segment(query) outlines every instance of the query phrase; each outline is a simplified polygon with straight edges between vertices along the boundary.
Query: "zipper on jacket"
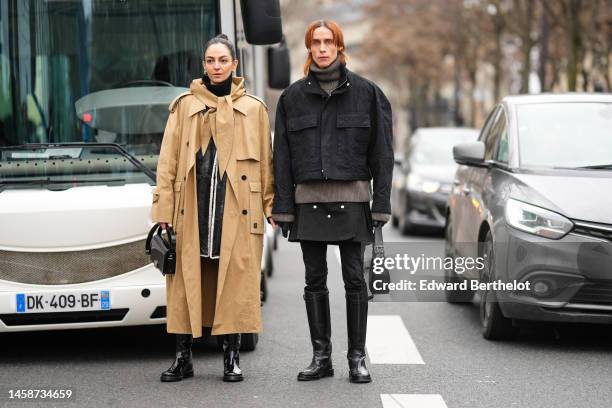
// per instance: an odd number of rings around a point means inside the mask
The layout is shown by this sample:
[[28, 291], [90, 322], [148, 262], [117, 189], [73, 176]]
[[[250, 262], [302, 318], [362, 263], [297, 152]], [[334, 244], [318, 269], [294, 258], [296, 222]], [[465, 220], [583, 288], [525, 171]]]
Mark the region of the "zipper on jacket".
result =
[[349, 77], [346, 77], [342, 83], [328, 93], [325, 93], [328, 95], [323, 96], [324, 100], [324, 103], [319, 115], [319, 137], [321, 144], [321, 152], [322, 168], [321, 172], [324, 180], [328, 180], [323, 164], [323, 156], [322, 133], [322, 120], [323, 112], [332, 95], [335, 91], [339, 89], [347, 83]]
[[344, 81], [335, 88], [329, 93], [329, 96], [331, 96], [333, 92], [334, 92], [340, 88], [346, 83], [347, 83], [348, 79], [348, 76]]

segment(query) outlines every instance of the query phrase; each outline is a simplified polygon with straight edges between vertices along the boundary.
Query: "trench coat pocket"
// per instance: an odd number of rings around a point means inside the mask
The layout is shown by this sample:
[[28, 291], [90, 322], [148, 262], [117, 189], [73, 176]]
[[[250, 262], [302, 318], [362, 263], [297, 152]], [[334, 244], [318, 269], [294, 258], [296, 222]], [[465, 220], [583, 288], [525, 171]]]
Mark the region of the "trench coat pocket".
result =
[[263, 206], [262, 201], [262, 187], [260, 182], [249, 182], [250, 191], [249, 195], [250, 217], [250, 232], [256, 234], [263, 234], [264, 232]]
[[181, 191], [183, 182], [181, 181], [177, 181], [179, 182], [175, 182], [173, 187], [174, 193], [174, 203], [173, 224], [174, 228], [175, 226], [175, 231], [177, 230], [178, 218], [179, 214], [182, 209], [181, 195]]

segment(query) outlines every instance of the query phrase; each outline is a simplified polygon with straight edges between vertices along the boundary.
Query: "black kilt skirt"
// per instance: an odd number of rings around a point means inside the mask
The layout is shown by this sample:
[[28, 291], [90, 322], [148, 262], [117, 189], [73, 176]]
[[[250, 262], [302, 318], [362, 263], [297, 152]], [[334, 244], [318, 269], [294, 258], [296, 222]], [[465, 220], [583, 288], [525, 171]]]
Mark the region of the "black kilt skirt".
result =
[[288, 238], [289, 242], [312, 241], [322, 241], [332, 244], [348, 240], [356, 242], [369, 243], [374, 242], [372, 221], [369, 202], [335, 202], [333, 203], [318, 203], [296, 204], [294, 222]]

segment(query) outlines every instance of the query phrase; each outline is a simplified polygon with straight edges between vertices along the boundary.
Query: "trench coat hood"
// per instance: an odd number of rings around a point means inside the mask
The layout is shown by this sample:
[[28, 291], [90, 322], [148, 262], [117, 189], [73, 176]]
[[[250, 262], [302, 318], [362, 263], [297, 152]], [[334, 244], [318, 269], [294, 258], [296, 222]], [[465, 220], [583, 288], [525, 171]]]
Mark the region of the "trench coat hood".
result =
[[[170, 112], [163, 139], [157, 170], [157, 186], [153, 192], [152, 221], [173, 224], [177, 237], [177, 268], [175, 276], [166, 276], [167, 296], [167, 330], [171, 333], [192, 333], [195, 338], [202, 335], [202, 314], [210, 315], [210, 310], [205, 310], [206, 297], [215, 297], [213, 334], [261, 332], [260, 273], [265, 217], [270, 217], [274, 193], [270, 129], [266, 105], [257, 98], [246, 93], [243, 78], [234, 77], [230, 95], [218, 98], [207, 90], [200, 79], [192, 81], [189, 92], [180, 95], [170, 104]], [[196, 154], [201, 147], [205, 148], [212, 137], [216, 145], [221, 174], [227, 173], [227, 181], [217, 284], [217, 288], [202, 287], [198, 224], [197, 189], [195, 170]]]

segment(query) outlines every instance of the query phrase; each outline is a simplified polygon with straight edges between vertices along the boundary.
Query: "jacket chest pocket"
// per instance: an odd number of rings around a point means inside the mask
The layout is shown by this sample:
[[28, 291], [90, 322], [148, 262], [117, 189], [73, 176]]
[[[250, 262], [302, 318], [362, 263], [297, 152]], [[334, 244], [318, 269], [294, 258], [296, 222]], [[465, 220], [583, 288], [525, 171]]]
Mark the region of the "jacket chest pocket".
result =
[[262, 187], [260, 182], [249, 182], [249, 214], [250, 232], [256, 234], [264, 234], [264, 222], [262, 198]]
[[318, 131], [319, 119], [317, 115], [307, 115], [303, 116], [293, 117], [287, 120], [287, 131], [289, 142], [289, 146], [292, 157], [296, 160], [314, 164], [319, 148], [319, 133]]
[[365, 154], [367, 152], [370, 136], [370, 131], [371, 123], [369, 114], [361, 113], [352, 113], [350, 114], [338, 114], [336, 126], [338, 130], [338, 141], [339, 145], [338, 148], [341, 153]]

